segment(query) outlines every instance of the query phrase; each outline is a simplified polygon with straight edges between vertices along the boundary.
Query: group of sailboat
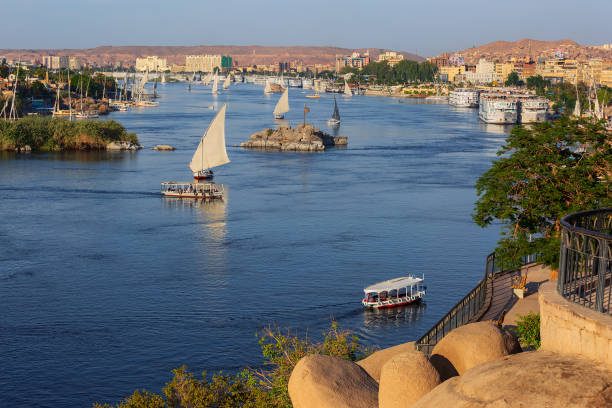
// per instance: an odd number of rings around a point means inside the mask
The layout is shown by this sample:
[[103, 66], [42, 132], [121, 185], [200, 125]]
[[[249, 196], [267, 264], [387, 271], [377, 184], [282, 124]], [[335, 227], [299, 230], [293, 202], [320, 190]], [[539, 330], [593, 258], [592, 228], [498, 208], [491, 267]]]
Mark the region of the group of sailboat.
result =
[[[273, 113], [276, 120], [284, 119], [284, 114], [290, 111], [289, 100], [288, 87], [283, 93], [275, 106]], [[334, 95], [334, 107], [333, 112], [331, 117], [327, 123], [333, 126], [338, 126], [340, 123], [340, 116], [338, 107], [337, 102]]]

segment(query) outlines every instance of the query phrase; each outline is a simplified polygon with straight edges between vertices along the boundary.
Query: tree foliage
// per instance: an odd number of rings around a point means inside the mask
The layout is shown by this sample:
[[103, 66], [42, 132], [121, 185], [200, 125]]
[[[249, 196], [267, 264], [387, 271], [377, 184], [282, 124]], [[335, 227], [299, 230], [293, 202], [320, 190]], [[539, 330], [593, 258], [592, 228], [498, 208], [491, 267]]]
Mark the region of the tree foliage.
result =
[[478, 179], [476, 186], [479, 197], [476, 203], [473, 219], [481, 228], [498, 221], [503, 224], [501, 237], [496, 250], [499, 259], [507, 266], [518, 266], [523, 255], [540, 254], [543, 262], [554, 267], [558, 264], [560, 221], [564, 216], [578, 211], [611, 206], [612, 202], [610, 179], [612, 174], [612, 153], [611, 132], [606, 130], [602, 123], [584, 120], [572, 120], [564, 117], [557, 121], [533, 125], [532, 127], [518, 126], [512, 130], [492, 167]]
[[[335, 321], [329, 330], [323, 334], [323, 340], [315, 343], [307, 337], [301, 338], [288, 332], [283, 333], [278, 329], [268, 328], [257, 335], [265, 362], [262, 369], [247, 368], [233, 376], [218, 372], [209, 377], [205, 371], [199, 379], [184, 366], [173, 370], [173, 378], [163, 389], [163, 396], [138, 390], [114, 407], [119, 408], [177, 408], [181, 407], [200, 408], [228, 408], [232, 407], [253, 408], [288, 408], [292, 407], [288, 392], [288, 381], [294, 367], [301, 358], [310, 354], [324, 354], [354, 361], [365, 357], [372, 351], [362, 346], [358, 338], [347, 331], [340, 330]], [[94, 408], [113, 408], [110, 404], [94, 404]]]
[[419, 82], [432, 82], [437, 72], [437, 66], [426, 61], [421, 63], [414, 61], [404, 59], [392, 67], [386, 61], [376, 62], [372, 62], [361, 69], [353, 67], [342, 67], [340, 74], [352, 73], [355, 75], [351, 78], [351, 82], [363, 82], [365, 77], [373, 78], [371, 81], [378, 84], [391, 85]]
[[518, 73], [513, 71], [508, 76], [505, 82], [506, 87], [507, 86], [522, 86], [524, 85], [523, 81], [521, 81], [518, 75]]

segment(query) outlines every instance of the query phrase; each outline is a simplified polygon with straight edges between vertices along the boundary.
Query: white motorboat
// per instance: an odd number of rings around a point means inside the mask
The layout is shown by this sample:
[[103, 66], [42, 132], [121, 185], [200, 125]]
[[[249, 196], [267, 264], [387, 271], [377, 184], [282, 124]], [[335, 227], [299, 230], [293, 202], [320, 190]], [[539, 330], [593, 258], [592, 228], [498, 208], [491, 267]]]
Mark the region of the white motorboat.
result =
[[426, 287], [423, 285], [424, 281], [424, 277], [405, 276], [377, 283], [367, 287], [364, 290], [365, 296], [362, 301], [363, 306], [374, 309], [390, 308], [395, 307], [413, 304], [421, 301], [426, 293]]

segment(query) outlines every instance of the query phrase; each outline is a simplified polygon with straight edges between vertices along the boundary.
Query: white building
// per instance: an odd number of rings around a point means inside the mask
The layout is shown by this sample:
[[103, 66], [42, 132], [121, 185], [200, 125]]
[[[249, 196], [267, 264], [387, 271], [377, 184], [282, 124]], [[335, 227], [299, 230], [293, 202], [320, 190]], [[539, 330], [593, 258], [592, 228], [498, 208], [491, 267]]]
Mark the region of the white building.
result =
[[462, 81], [467, 82], [474, 84], [488, 84], [494, 81], [496, 78], [494, 71], [490, 73], [486, 72], [472, 72], [468, 71], [468, 72], [463, 73]]
[[185, 70], [188, 72], [213, 72], [214, 68], [222, 69], [222, 55], [188, 55], [186, 57]]
[[69, 68], [72, 70], [79, 70], [81, 69], [83, 65], [82, 60], [78, 57], [69, 57]]
[[69, 68], [70, 64], [70, 60], [68, 56], [43, 56], [42, 59], [43, 65], [49, 69], [55, 70], [56, 69], [64, 69]]
[[476, 73], [483, 74], [495, 74], [495, 64], [496, 63], [487, 61], [485, 58], [481, 58], [477, 64], [476, 65]]
[[153, 72], [158, 71], [156, 72], [166, 71], [168, 68], [167, 63], [167, 59], [163, 58], [160, 58], [156, 56], [150, 56], [143, 58], [137, 58], [136, 60], [135, 69], [138, 71], [147, 71]]

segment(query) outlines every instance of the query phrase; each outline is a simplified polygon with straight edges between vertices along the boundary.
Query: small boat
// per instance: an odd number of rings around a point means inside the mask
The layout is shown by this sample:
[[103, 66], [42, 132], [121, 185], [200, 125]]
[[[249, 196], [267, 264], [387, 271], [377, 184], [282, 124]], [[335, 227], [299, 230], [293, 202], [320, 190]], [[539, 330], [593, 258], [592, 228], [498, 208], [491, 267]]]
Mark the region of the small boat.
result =
[[218, 84], [219, 80], [217, 75], [216, 74], [213, 81], [212, 90], [213, 91], [211, 91], [213, 95], [217, 95], [219, 93], [218, 90]]
[[[224, 104], [209, 126], [205, 133], [202, 137], [189, 165], [193, 173], [194, 179], [199, 180], [208, 179], [212, 178], [212, 168], [228, 163], [230, 161], [227, 155], [225, 144], [225, 117], [226, 105]], [[168, 197], [213, 199], [223, 197], [223, 187], [212, 182], [205, 182], [195, 181], [193, 182], [163, 182], [161, 185], [161, 194]]]
[[407, 305], [420, 302], [426, 293], [426, 287], [423, 285], [424, 277], [420, 278], [412, 276], [406, 276], [377, 283], [367, 287], [364, 289], [365, 297], [362, 301], [363, 306], [374, 309], [390, 308]]
[[266, 79], [264, 91], [265, 94], [269, 94], [272, 93], [271, 87], [269, 79]]
[[320, 98], [320, 96], [318, 92], [314, 94], [312, 94], [306, 95], [306, 98], [312, 98], [316, 99]]
[[279, 99], [273, 111], [275, 119], [282, 119], [284, 118], [284, 114], [290, 110], [288, 96], [288, 87], [283, 93]]
[[224, 83], [223, 84], [223, 89], [225, 90], [229, 88], [230, 87], [231, 79], [229, 74], [228, 74], [225, 79]]
[[349, 97], [353, 95], [352, 91], [346, 80], [345, 81], [344, 92], [345, 96]]
[[333, 113], [331, 117], [327, 122], [329, 125], [336, 126], [340, 124], [340, 116], [335, 96], [334, 94], [334, 109]]
[[159, 106], [159, 103], [157, 102], [146, 100], [140, 100], [136, 102], [135, 101], [134, 106], [141, 107], [155, 107]]

